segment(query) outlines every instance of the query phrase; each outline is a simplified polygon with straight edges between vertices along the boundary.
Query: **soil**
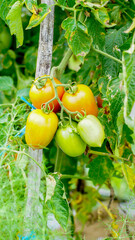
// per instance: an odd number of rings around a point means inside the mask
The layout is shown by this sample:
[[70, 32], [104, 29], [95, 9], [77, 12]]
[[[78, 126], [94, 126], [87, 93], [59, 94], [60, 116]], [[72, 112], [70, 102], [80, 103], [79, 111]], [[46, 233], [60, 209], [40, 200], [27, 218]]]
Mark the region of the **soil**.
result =
[[[110, 234], [112, 229], [111, 226], [112, 221], [110, 217], [108, 215], [103, 208], [99, 211], [102, 212], [102, 217], [101, 215], [99, 220], [98, 211], [95, 212], [94, 221], [87, 222], [85, 225], [83, 232], [83, 236], [84, 240], [103, 240], [106, 236], [106, 238], [109, 237]], [[115, 222], [115, 230], [118, 234], [117, 240], [135, 240], [135, 219], [128, 219], [126, 214], [120, 212], [120, 207], [118, 202], [116, 201], [112, 204], [111, 209], [111, 210], [116, 217], [117, 218]], [[81, 230], [81, 225], [76, 219], [76, 231], [79, 232], [77, 231]], [[117, 238], [115, 237], [110, 239], [112, 239], [112, 240]], [[132, 234], [132, 237], [129, 235]]]

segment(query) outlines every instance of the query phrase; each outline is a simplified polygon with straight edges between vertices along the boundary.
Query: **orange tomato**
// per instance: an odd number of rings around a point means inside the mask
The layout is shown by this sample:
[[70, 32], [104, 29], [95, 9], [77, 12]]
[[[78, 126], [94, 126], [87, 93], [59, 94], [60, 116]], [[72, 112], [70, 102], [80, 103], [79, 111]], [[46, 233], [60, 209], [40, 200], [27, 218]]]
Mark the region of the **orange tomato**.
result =
[[[45, 84], [45, 86], [39, 89], [33, 84], [32, 85], [29, 94], [32, 103], [36, 108], [40, 109], [42, 104], [45, 103], [50, 100], [55, 96], [54, 88], [52, 83], [50, 79], [48, 78]], [[57, 100], [53, 100], [49, 105], [51, 109], [53, 109], [54, 112], [58, 112], [60, 110], [60, 106]], [[64, 88], [62, 87], [57, 87], [58, 97], [61, 99], [64, 93]], [[57, 84], [61, 84], [61, 83], [58, 79], [54, 78], [55, 83]], [[39, 79], [37, 78], [34, 82], [35, 82]]]
[[50, 143], [53, 138], [58, 126], [58, 119], [57, 115], [53, 112], [51, 112], [48, 114], [44, 113], [41, 109], [35, 109], [37, 110], [33, 110], [29, 115], [27, 119], [26, 125], [25, 136], [26, 143], [31, 147], [35, 149], [41, 149], [45, 147]]
[[90, 88], [87, 86], [83, 84], [79, 84], [77, 85], [78, 89], [74, 94], [68, 93], [70, 92], [65, 92], [62, 98], [63, 105], [70, 111], [74, 112], [77, 111], [83, 114], [83, 111], [86, 111], [86, 115], [90, 115], [89, 114], [97, 116], [98, 114], [98, 108], [93, 94]]

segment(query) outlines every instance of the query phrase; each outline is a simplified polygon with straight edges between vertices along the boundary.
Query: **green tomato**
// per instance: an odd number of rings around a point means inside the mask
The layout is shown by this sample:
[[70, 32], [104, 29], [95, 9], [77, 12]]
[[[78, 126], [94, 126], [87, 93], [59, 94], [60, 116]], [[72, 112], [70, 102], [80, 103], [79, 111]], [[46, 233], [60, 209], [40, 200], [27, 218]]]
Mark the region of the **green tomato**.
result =
[[93, 115], [87, 115], [86, 118], [85, 118], [79, 122], [77, 128], [78, 132], [85, 143], [92, 147], [101, 147], [103, 142], [105, 138], [105, 135], [104, 130], [102, 125], [98, 119], [98, 118]]
[[0, 32], [0, 52], [3, 52], [1, 51], [6, 50], [10, 48], [12, 42], [12, 38], [10, 33], [8, 27], [5, 26], [1, 20], [0, 22], [1, 27]]
[[72, 121], [73, 126], [69, 125], [67, 125], [63, 127], [61, 127], [57, 130], [55, 139], [58, 145], [64, 153], [68, 155], [68, 156], [75, 157], [79, 156], [84, 153], [85, 149], [86, 149], [86, 145], [77, 133], [77, 123], [73, 122]]

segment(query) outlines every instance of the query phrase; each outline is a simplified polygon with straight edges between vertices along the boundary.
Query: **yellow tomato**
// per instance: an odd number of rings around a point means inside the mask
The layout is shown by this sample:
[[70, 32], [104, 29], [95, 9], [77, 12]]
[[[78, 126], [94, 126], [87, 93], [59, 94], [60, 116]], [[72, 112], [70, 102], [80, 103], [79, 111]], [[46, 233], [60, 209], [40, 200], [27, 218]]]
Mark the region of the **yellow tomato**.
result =
[[45, 147], [50, 143], [53, 138], [58, 126], [58, 120], [57, 115], [53, 112], [52, 112], [48, 114], [44, 113], [41, 109], [35, 109], [37, 110], [33, 110], [29, 115], [27, 119], [26, 126], [25, 136], [26, 142], [31, 148], [37, 149], [41, 149]]

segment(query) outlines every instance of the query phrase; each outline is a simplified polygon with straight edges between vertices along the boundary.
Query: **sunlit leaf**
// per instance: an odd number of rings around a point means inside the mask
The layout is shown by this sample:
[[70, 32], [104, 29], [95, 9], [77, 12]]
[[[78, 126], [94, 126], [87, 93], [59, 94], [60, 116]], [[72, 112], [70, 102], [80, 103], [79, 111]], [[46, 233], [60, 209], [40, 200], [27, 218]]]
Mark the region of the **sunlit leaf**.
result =
[[86, 55], [89, 51], [90, 50], [91, 40], [88, 34], [87, 26], [78, 21], [76, 22], [74, 18], [70, 17], [69, 17], [63, 21], [62, 26], [63, 29], [66, 30], [65, 36], [68, 42], [69, 47], [71, 48], [75, 56], [77, 56], [83, 63], [83, 60]]
[[46, 200], [45, 200], [47, 205], [49, 209], [54, 215], [59, 224], [60, 224], [65, 230], [67, 226], [69, 213], [68, 204], [65, 193], [63, 184], [60, 179], [60, 177], [56, 174], [52, 174], [54, 175], [49, 175], [46, 180], [47, 184]]
[[13, 86], [13, 79], [11, 77], [7, 76], [0, 76], [0, 91], [10, 91]]
[[15, 34], [17, 39], [17, 47], [21, 46], [23, 43], [23, 30], [21, 16], [22, 5], [20, 1], [16, 1], [18, 2], [15, 2], [8, 14], [6, 18], [8, 21], [9, 19], [9, 25], [11, 33], [11, 35]]
[[122, 165], [122, 169], [126, 180], [130, 189], [133, 190], [135, 186], [135, 174], [132, 168], [127, 165], [123, 163]]
[[36, 9], [34, 13], [33, 14], [30, 19], [29, 24], [26, 29], [32, 29], [30, 28], [35, 27], [39, 25], [45, 18], [50, 12], [51, 10], [49, 8], [47, 4], [41, 4], [37, 7], [36, 8]]
[[95, 17], [100, 23], [106, 27], [113, 27], [117, 24], [113, 23], [109, 24], [110, 19], [106, 8], [102, 7], [104, 8], [95, 9], [97, 10], [93, 9], [92, 10], [92, 11]]

